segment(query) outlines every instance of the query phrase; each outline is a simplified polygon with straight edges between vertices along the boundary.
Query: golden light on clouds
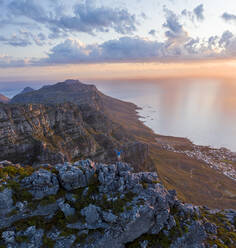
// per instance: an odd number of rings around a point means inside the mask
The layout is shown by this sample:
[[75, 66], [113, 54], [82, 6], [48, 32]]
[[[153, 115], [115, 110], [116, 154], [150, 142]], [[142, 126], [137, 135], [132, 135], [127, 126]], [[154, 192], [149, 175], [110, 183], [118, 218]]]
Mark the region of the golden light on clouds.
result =
[[171, 78], [192, 77], [204, 77], [236, 78], [236, 60], [212, 60], [210, 61], [204, 61], [196, 62], [188, 61], [176, 63], [123, 63], [101, 64], [64, 65], [45, 67], [32, 67], [14, 68], [0, 69], [0, 80], [13, 81], [32, 81], [36, 80], [41, 81], [55, 81], [59, 80], [61, 81], [68, 78], [78, 78], [82, 80], [87, 80], [91, 79], [94, 80], [123, 79], [133, 79], [137, 80], [142, 79]]

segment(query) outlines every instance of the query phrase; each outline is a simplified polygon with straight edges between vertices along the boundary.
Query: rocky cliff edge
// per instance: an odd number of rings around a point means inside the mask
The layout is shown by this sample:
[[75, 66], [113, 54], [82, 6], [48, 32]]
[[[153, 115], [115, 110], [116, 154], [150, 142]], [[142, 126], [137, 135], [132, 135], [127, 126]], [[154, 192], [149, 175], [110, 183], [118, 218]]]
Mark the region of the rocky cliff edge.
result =
[[236, 212], [232, 210], [220, 211], [182, 203], [176, 197], [175, 191], [167, 191], [160, 182], [157, 174], [148, 172], [134, 173], [129, 165], [121, 162], [108, 165], [93, 162], [89, 160], [85, 160], [72, 163], [59, 164], [52, 166], [48, 164], [35, 168], [24, 166], [6, 161], [0, 162], [0, 247], [110, 247], [116, 248], [133, 247], [169, 247], [173, 248], [228, 247], [236, 247], [235, 225]]

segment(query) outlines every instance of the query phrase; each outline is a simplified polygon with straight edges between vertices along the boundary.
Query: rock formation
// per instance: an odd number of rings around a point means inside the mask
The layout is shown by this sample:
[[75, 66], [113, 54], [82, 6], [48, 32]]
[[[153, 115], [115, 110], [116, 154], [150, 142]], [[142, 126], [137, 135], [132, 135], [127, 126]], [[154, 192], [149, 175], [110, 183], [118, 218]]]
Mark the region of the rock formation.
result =
[[85, 160], [72, 163], [59, 164], [52, 166], [46, 165], [33, 169], [27, 166], [22, 166], [5, 161], [0, 163], [0, 172], [1, 176], [0, 187], [0, 247], [7, 247], [92, 247], [100, 248], [149, 247], [193, 248], [202, 247], [235, 247], [236, 243], [235, 228], [236, 212], [232, 210], [220, 211], [181, 203], [176, 197], [175, 191], [167, 191], [160, 182], [157, 173], [144, 172], [134, 173], [129, 165], [121, 162], [114, 164], [107, 165], [100, 163], [95, 163], [89, 160]]
[[71, 103], [65, 103], [63, 104], [47, 104], [8, 105], [0, 104], [0, 160], [10, 160], [14, 162], [21, 162], [26, 164], [39, 163], [55, 163], [67, 161], [74, 161], [85, 157], [89, 157], [99, 161], [105, 161], [110, 162], [116, 160], [115, 149], [119, 148], [123, 150], [123, 160], [130, 162], [135, 161], [140, 164], [144, 163], [148, 155], [148, 145], [135, 141], [135, 138], [128, 134], [128, 132], [118, 124], [109, 119], [103, 112], [95, 109], [88, 105], [79, 106]]
[[49, 163], [53, 164], [66, 161], [73, 161], [87, 157], [89, 157], [96, 161], [112, 162], [116, 160], [116, 155], [115, 150], [120, 148], [123, 152], [122, 157], [123, 161], [139, 164], [140, 166], [147, 162], [148, 152], [148, 145], [142, 142], [138, 142], [132, 134], [122, 125], [117, 120], [121, 114], [130, 111], [135, 112], [136, 106], [104, 95], [96, 89], [95, 85], [87, 85], [82, 83], [77, 80], [67, 80], [64, 82], [53, 85], [45, 86], [38, 90], [26, 90], [14, 97], [9, 105], [0, 105], [0, 133], [2, 138], [0, 141], [0, 160], [10, 160], [14, 162], [21, 162], [26, 164], [45, 163]]

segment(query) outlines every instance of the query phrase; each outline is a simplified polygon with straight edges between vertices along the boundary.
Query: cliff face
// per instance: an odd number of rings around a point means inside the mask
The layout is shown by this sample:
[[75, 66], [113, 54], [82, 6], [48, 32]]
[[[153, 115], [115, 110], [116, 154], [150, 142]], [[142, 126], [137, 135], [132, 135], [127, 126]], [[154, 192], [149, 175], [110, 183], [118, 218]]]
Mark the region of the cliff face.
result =
[[10, 160], [16, 162], [31, 163], [49, 163], [53, 164], [66, 161], [73, 161], [80, 158], [90, 157], [98, 161], [104, 160], [105, 156], [109, 162], [116, 160], [115, 149], [123, 149], [123, 159], [130, 162], [132, 158], [140, 164], [144, 163], [147, 156], [148, 147], [144, 144], [136, 142], [134, 138], [127, 133], [121, 126], [113, 122], [103, 113], [85, 104], [81, 107], [72, 103], [56, 104], [44, 104], [8, 105], [0, 104], [0, 160]]
[[9, 106], [0, 105], [0, 131], [2, 134], [0, 153], [1, 151], [0, 159], [8, 159], [12, 161], [20, 161], [26, 163], [53, 163], [67, 161], [72, 161], [79, 158], [90, 157], [98, 161], [104, 160], [105, 156], [108, 163], [116, 160], [115, 150], [122, 150], [122, 160], [132, 163], [135, 162], [141, 166], [146, 163], [148, 155], [148, 145], [141, 142], [137, 142], [134, 136], [130, 135], [127, 129], [121, 125], [119, 116], [123, 114], [135, 113], [136, 106], [104, 95], [93, 85], [87, 85], [82, 83], [77, 80], [67, 80], [58, 84], [45, 86], [40, 89], [19, 94], [12, 99]]
[[107, 165], [98, 163], [96, 164], [89, 160], [78, 161], [73, 164], [67, 163], [54, 166], [44, 166], [40, 168], [24, 167], [12, 164], [7, 161], [0, 163], [0, 172], [1, 176], [0, 187], [0, 247], [36, 247], [46, 247], [87, 248], [91, 247], [102, 248], [144, 248], [166, 247], [175, 248], [202, 248], [225, 247], [234, 248], [236, 244], [235, 228], [236, 212], [232, 210], [220, 211], [184, 204], [176, 198], [175, 191], [167, 191], [160, 182], [157, 174], [148, 172], [133, 173], [131, 168], [128, 164], [122, 163]]

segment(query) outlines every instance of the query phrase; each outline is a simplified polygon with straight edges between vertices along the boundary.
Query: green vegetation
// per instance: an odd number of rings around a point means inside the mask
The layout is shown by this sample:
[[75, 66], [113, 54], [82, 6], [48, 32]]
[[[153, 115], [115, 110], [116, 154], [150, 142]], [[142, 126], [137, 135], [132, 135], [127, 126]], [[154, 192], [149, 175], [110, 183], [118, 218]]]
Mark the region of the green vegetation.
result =
[[204, 220], [205, 218], [208, 222], [213, 223], [217, 226], [217, 239], [213, 238], [214, 239], [209, 238], [207, 241], [208, 244], [211, 245], [217, 244], [218, 247], [223, 248], [232, 248], [236, 247], [236, 235], [232, 228], [229, 227], [233, 226], [229, 222], [225, 215], [221, 212], [219, 212], [215, 214], [211, 214], [205, 210], [203, 209], [201, 209], [201, 214]]
[[[18, 193], [19, 193], [20, 185], [18, 182], [19, 181], [26, 177], [31, 175], [34, 171], [34, 170], [32, 167], [28, 166], [23, 167], [14, 165], [9, 165], [2, 168], [0, 168], [0, 175], [1, 181], [7, 183], [3, 185], [0, 185], [0, 191], [2, 191], [7, 187], [12, 189]], [[16, 197], [17, 199], [17, 196]]]
[[18, 176], [20, 179], [24, 179], [23, 178], [31, 175], [34, 171], [34, 169], [30, 166], [24, 166], [26, 167], [11, 165], [9, 165], [2, 168], [0, 168], [0, 178], [2, 179], [6, 179], [7, 177], [14, 178]]
[[16, 242], [19, 243], [24, 243], [29, 241], [29, 238], [26, 236], [16, 236]]
[[53, 248], [56, 242], [53, 240], [49, 238], [45, 235], [43, 238], [43, 247], [52, 248]]
[[40, 205], [43, 206], [44, 206], [55, 203], [56, 201], [56, 196], [55, 195], [52, 195], [48, 196], [39, 201]]

